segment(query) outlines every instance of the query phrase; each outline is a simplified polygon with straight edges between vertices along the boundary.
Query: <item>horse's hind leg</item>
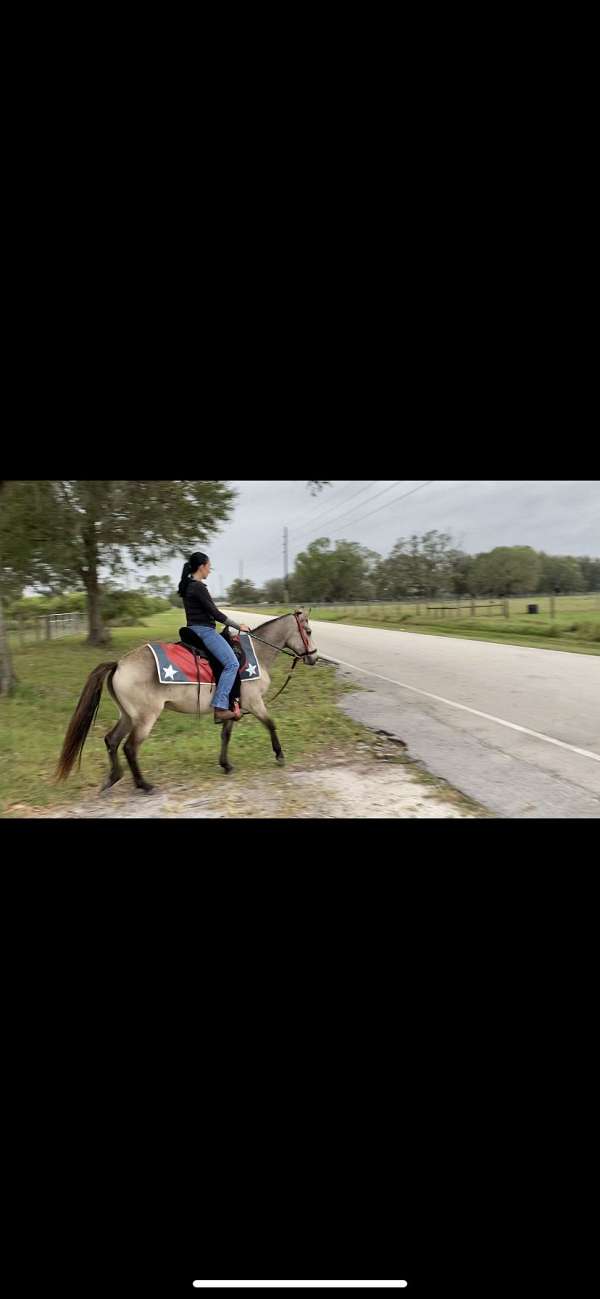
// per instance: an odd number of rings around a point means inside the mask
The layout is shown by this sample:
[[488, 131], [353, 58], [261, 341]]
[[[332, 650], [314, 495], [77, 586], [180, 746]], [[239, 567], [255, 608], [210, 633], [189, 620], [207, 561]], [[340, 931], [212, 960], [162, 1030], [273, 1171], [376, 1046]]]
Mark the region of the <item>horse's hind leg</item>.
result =
[[265, 727], [269, 731], [273, 750], [275, 754], [277, 763], [281, 766], [285, 766], [285, 758], [280, 744], [275, 725], [269, 715], [264, 702], [261, 700], [254, 704], [250, 704], [250, 708], [252, 712]]
[[154, 713], [144, 721], [140, 720], [134, 724], [133, 728], [124, 746], [124, 750], [137, 788], [141, 789], [147, 793], [153, 792], [154, 786], [148, 783], [142, 775], [137, 759], [137, 752], [140, 746], [149, 735], [163, 707]]
[[223, 723], [222, 730], [221, 749], [219, 762], [225, 774], [230, 774], [234, 769], [228, 760], [228, 747], [233, 727], [235, 723], [231, 721]]
[[131, 719], [123, 712], [117, 723], [104, 738], [111, 765], [110, 775], [102, 789], [102, 792], [110, 788], [122, 778], [123, 772], [118, 756], [118, 748], [124, 738], [128, 735], [132, 725]]

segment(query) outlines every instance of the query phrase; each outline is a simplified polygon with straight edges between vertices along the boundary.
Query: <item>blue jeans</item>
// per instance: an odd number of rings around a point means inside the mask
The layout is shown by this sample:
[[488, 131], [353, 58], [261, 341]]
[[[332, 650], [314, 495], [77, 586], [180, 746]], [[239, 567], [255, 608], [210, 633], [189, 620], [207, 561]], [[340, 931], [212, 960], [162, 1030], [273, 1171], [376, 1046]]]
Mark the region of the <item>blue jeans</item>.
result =
[[197, 625], [192, 625], [191, 628], [215, 657], [224, 665], [213, 700], [212, 706], [220, 709], [229, 710], [229, 693], [233, 686], [238, 669], [238, 661], [231, 647], [215, 629], [207, 626]]

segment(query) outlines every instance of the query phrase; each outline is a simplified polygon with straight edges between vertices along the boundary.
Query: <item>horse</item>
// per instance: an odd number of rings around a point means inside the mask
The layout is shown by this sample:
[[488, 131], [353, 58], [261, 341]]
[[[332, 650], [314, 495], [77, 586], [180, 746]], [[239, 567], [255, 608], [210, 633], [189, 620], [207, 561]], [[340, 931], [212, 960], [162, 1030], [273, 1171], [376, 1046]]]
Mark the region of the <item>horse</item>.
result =
[[[164, 708], [182, 713], [205, 714], [210, 711], [216, 687], [214, 682], [187, 688], [162, 684], [158, 681], [153, 652], [145, 645], [129, 652], [120, 659], [99, 664], [89, 675], [67, 729], [56, 772], [56, 780], [61, 781], [68, 777], [78, 757], [80, 763], [84, 745], [99, 708], [104, 682], [120, 712], [118, 723], [104, 736], [110, 763], [110, 774], [101, 792], [111, 788], [123, 775], [118, 753], [119, 746], [125, 739], [124, 750], [136, 787], [148, 794], [156, 788], [145, 780], [140, 770], [137, 756], [141, 744], [147, 739]], [[280, 766], [285, 765], [285, 759], [274, 724], [263, 701], [271, 681], [269, 671], [279, 651], [294, 655], [293, 669], [300, 660], [313, 667], [318, 658], [307, 616], [302, 608], [293, 613], [270, 619], [253, 630], [255, 652], [261, 671], [260, 679], [241, 682], [241, 711], [253, 714], [269, 731], [275, 759]], [[223, 722], [219, 763], [226, 775], [234, 770], [228, 759], [228, 747], [235, 720]]]

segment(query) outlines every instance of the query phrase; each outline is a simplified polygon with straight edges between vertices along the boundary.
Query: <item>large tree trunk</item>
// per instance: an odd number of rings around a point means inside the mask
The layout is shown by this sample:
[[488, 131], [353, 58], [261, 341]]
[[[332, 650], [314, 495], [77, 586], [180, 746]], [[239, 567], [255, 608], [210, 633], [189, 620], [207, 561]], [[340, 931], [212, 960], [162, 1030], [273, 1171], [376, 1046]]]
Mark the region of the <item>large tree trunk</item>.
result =
[[7, 695], [13, 692], [17, 680], [12, 665], [12, 658], [8, 641], [8, 637], [5, 629], [2, 602], [0, 598], [0, 695]]
[[100, 608], [100, 591], [96, 578], [92, 582], [86, 581], [87, 601], [89, 629], [87, 644], [99, 646], [111, 644], [111, 636], [102, 619]]
[[111, 643], [111, 636], [102, 619], [100, 608], [100, 591], [97, 570], [97, 551], [93, 524], [85, 539], [86, 559], [87, 566], [83, 573], [87, 596], [89, 631], [86, 643], [95, 646], [107, 645]]

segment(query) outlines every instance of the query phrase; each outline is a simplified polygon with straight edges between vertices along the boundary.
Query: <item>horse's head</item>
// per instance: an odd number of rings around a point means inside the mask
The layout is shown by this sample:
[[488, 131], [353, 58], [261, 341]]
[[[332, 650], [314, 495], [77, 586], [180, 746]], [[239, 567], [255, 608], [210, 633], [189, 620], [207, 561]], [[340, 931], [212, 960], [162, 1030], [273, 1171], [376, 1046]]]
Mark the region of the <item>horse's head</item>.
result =
[[317, 651], [312, 642], [312, 633], [306, 612], [302, 609], [296, 609], [290, 619], [291, 629], [286, 641], [286, 645], [304, 658], [305, 663], [312, 666], [317, 662]]

